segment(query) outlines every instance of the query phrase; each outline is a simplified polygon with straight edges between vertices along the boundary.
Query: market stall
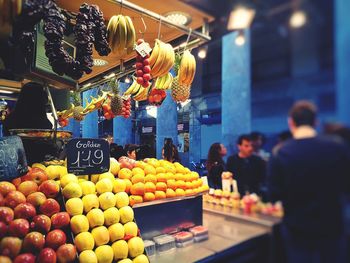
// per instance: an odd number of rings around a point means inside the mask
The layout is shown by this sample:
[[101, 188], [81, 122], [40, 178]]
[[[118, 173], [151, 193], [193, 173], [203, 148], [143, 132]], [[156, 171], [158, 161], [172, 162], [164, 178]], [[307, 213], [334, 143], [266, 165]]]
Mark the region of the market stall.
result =
[[[271, 235], [271, 228], [278, 220], [267, 221], [254, 219], [238, 209], [227, 210], [222, 202], [215, 207], [203, 203], [203, 197], [209, 190], [206, 180], [183, 165], [153, 158], [137, 161], [124, 157], [118, 159], [110, 158], [109, 145], [105, 140], [90, 138], [72, 138], [72, 133], [63, 129], [72, 121], [79, 122], [98, 110], [105, 119], [130, 118], [135, 105], [142, 102], [148, 105], [160, 106], [168, 95], [176, 102], [185, 102], [189, 97], [196, 70], [196, 61], [190, 50], [210, 40], [208, 24], [213, 18], [180, 1], [148, 1], [98, 0], [85, 2], [81, 1], [44, 1], [1, 1], [1, 15], [6, 15], [1, 22], [1, 39], [7, 39], [8, 51], [15, 54], [13, 58], [4, 60], [6, 67], [24, 83], [34, 81], [40, 83], [49, 103], [54, 125], [51, 129], [17, 127], [9, 130], [12, 136], [1, 138], [0, 151], [0, 262], [150, 262], [220, 262], [234, 258], [245, 263], [257, 259], [268, 261], [268, 241]], [[60, 150], [35, 162], [27, 163], [23, 145], [34, 148], [37, 142], [56, 145]], [[174, 22], [167, 15], [173, 8], [193, 15], [186, 26]], [[67, 91], [65, 106], [58, 110], [52, 95], [52, 89]], [[132, 81], [127, 88], [121, 88], [120, 79], [129, 75]], [[81, 94], [94, 88], [97, 92], [89, 97]]]

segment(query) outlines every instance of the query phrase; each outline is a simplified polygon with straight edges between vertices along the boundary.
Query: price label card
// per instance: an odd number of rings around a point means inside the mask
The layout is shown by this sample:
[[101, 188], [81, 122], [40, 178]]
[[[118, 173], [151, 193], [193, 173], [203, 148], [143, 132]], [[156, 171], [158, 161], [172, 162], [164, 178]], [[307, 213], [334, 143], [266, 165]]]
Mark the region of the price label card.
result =
[[16, 136], [10, 136], [1, 138], [0, 139], [0, 181], [8, 180], [8, 181], [21, 176], [28, 172], [28, 168], [24, 148], [20, 137]]
[[135, 47], [135, 49], [142, 57], [146, 57], [152, 50], [148, 43], [144, 42], [140, 44]]
[[77, 175], [83, 175], [100, 174], [109, 171], [110, 163], [110, 154], [109, 145], [107, 141], [102, 139], [90, 139], [83, 138], [79, 139], [73, 139], [68, 142], [67, 147], [67, 166], [68, 172]]

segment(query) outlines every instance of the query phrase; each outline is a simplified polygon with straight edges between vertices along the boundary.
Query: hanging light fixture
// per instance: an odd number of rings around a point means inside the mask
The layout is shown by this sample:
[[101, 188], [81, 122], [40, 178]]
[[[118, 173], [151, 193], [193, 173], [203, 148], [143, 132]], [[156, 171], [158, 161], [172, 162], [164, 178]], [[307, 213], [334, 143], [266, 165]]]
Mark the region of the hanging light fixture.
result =
[[237, 35], [235, 39], [235, 44], [238, 46], [242, 46], [244, 45], [246, 41], [244, 33], [242, 30], [240, 30]]
[[254, 9], [246, 7], [238, 7], [231, 11], [228, 22], [227, 29], [230, 30], [236, 30], [249, 28], [254, 18], [256, 12]]
[[299, 28], [305, 25], [307, 21], [307, 17], [305, 12], [300, 10], [298, 11], [293, 12], [290, 18], [289, 23], [291, 27], [295, 28]]
[[204, 59], [206, 58], [207, 52], [208, 47], [206, 46], [202, 47], [198, 50], [198, 56], [200, 59]]

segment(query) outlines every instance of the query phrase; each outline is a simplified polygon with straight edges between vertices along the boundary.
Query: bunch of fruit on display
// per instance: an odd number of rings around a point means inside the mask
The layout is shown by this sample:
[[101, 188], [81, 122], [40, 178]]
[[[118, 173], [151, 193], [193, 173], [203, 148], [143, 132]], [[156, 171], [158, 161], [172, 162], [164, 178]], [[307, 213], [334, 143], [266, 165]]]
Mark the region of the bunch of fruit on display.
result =
[[122, 156], [119, 160], [119, 165], [120, 169], [117, 177], [125, 182], [125, 190], [130, 196], [130, 205], [150, 201], [162, 199], [194, 195], [199, 193], [208, 191], [209, 187], [203, 184], [197, 172], [192, 172], [179, 163], [171, 163], [167, 161], [150, 158], [143, 161], [132, 161], [128, 158]]
[[170, 44], [165, 43], [158, 39], [155, 39], [155, 44], [150, 57], [149, 60], [151, 68], [151, 75], [153, 79], [159, 77], [161, 77], [165, 75], [171, 70], [174, 65], [175, 61], [175, 54], [173, 48]]
[[165, 91], [166, 90], [155, 89], [157, 88], [152, 88], [150, 92], [148, 97], [148, 101], [150, 105], [159, 106], [160, 106], [165, 99], [167, 95]]
[[70, 217], [68, 213], [61, 210], [60, 204], [56, 200], [59, 194], [59, 184], [53, 180], [48, 180], [48, 175], [42, 169], [34, 167], [24, 176], [16, 179], [11, 182], [4, 181], [0, 183], [0, 262], [13, 262], [17, 263], [24, 262], [43, 262], [47, 263], [64, 262], [73, 262], [76, 258], [76, 247], [71, 243], [69, 227], [70, 221]]
[[260, 213], [266, 215], [277, 217], [283, 217], [283, 208], [281, 202], [276, 202], [275, 204], [269, 203], [264, 203], [255, 193], [251, 194], [245, 194], [242, 198], [238, 192], [234, 192], [224, 191], [220, 189], [210, 189], [209, 193], [203, 196], [203, 201], [210, 203], [210, 204], [221, 205], [225, 207], [231, 207], [237, 210], [241, 209], [244, 213], [248, 214], [255, 213]]
[[119, 15], [115, 15], [110, 18], [107, 28], [108, 36], [108, 43], [112, 50], [112, 52], [121, 55], [125, 53], [129, 54], [133, 51], [136, 38], [136, 34], [132, 19], [128, 16]]
[[[141, 85], [145, 88], [149, 87], [151, 83], [150, 84], [151, 76], [150, 55], [148, 54], [147, 53], [144, 57], [141, 55], [136, 51], [137, 55], [136, 56], [136, 65], [135, 63], [136, 71], [137, 83]], [[144, 43], [144, 39], [140, 39], [137, 41], [137, 45]]]
[[154, 89], [155, 88], [156, 89], [162, 90], [166, 90], [171, 88], [173, 80], [173, 77], [171, 73], [169, 71], [169, 73], [161, 77], [158, 77], [155, 83]]
[[138, 84], [137, 80], [134, 79], [132, 83], [129, 88], [125, 91], [123, 95], [124, 97], [129, 96], [131, 96], [132, 99], [136, 101], [143, 101], [147, 100], [149, 91], [149, 87], [146, 88], [144, 87], [140, 84]]

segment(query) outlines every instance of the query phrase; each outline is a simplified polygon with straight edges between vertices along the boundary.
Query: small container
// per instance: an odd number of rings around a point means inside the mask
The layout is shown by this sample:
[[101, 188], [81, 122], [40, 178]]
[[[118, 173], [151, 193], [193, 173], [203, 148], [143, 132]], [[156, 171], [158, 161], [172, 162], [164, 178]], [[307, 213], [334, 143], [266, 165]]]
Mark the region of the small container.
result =
[[189, 231], [190, 228], [195, 227], [195, 224], [191, 222], [186, 222], [181, 224], [180, 223], [179, 227], [181, 231]]
[[182, 247], [186, 247], [193, 244], [194, 243], [194, 239], [189, 240], [184, 242], [176, 242], [176, 246], [180, 248]]
[[202, 226], [198, 226], [191, 228], [190, 231], [194, 236], [194, 237], [204, 235], [208, 235], [208, 229], [206, 227]]
[[144, 240], [144, 246], [147, 256], [153, 256], [156, 252], [156, 247], [154, 242], [150, 240]]
[[158, 253], [162, 253], [174, 250], [176, 248], [175, 239], [173, 236], [167, 235], [163, 235], [153, 238], [154, 241], [156, 245], [156, 249]]
[[193, 240], [193, 234], [189, 232], [188, 232], [183, 231], [173, 235], [175, 239], [176, 242], [185, 242], [191, 240]]
[[203, 234], [205, 235], [199, 235], [194, 237], [194, 242], [197, 242], [195, 243], [199, 242], [209, 239], [209, 235], [207, 234]]

